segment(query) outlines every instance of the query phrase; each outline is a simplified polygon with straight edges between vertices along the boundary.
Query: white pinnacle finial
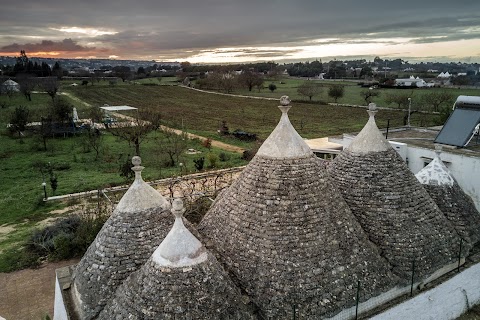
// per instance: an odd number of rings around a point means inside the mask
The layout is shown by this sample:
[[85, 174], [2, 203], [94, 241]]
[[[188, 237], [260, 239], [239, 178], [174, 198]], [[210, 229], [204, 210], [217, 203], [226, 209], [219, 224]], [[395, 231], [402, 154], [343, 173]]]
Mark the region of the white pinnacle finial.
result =
[[442, 151], [442, 146], [438, 144], [435, 144], [435, 152], [438, 157], [440, 157], [440, 155]]
[[159, 246], [152, 255], [152, 259], [161, 266], [172, 267], [183, 267], [192, 266], [204, 262], [207, 258], [207, 252], [201, 243], [185, 226], [182, 219], [183, 214], [185, 210], [183, 202], [180, 198], [175, 198], [172, 205], [171, 211], [175, 216], [175, 221], [173, 227]]
[[375, 115], [378, 111], [377, 105], [374, 103], [369, 103], [368, 107], [368, 111], [367, 111], [369, 115], [369, 116], [374, 117]]
[[281, 113], [287, 114], [290, 108], [291, 108], [290, 103], [291, 101], [288, 96], [282, 96], [280, 99], [280, 106], [278, 108], [283, 112]]
[[144, 168], [144, 167], [140, 165], [141, 163], [141, 159], [139, 156], [136, 156], [132, 157], [132, 164], [135, 166], [131, 168], [135, 173], [135, 180], [139, 179], [142, 180], [141, 173]]
[[147, 209], [160, 208], [166, 210], [170, 208], [170, 203], [155, 189], [144, 182], [141, 174], [144, 167], [140, 165], [142, 159], [138, 156], [134, 156], [131, 161], [134, 166], [130, 169], [135, 172], [135, 179], [116, 207], [116, 211], [125, 212], [139, 212]]
[[183, 201], [179, 198], [175, 198], [172, 205], [171, 211], [175, 216], [177, 218], [182, 218], [184, 213], [186, 210], [184, 206]]
[[280, 99], [280, 104], [283, 106], [288, 106], [290, 104], [291, 100], [290, 101], [289, 96], [285, 96], [287, 95], [283, 96]]
[[290, 100], [288, 96], [282, 96], [280, 99], [280, 104], [278, 107], [282, 112], [282, 114], [279, 122], [275, 128], [259, 149], [257, 153], [258, 156], [264, 156], [274, 158], [295, 158], [309, 156], [313, 155], [312, 151], [293, 127], [288, 116], [288, 112], [291, 107], [290, 105]]
[[141, 164], [141, 158], [139, 156], [136, 156], [132, 157], [132, 164], [135, 166], [140, 166]]

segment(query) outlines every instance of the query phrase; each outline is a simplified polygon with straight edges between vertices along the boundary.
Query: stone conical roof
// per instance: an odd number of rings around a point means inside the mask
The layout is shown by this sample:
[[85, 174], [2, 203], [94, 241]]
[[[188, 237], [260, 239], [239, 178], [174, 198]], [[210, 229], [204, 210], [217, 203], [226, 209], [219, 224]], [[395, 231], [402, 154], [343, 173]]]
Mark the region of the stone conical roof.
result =
[[132, 162], [135, 166], [131, 169], [135, 172], [135, 180], [120, 201], [112, 214], [106, 222], [94, 241], [90, 246], [74, 271], [74, 286], [73, 290], [77, 313], [84, 319], [92, 319], [99, 313], [121, 283], [130, 273], [140, 268], [158, 246], [170, 229], [169, 216], [169, 203], [161, 194], [143, 181], [141, 174], [142, 169], [140, 157], [133, 157]]
[[455, 181], [454, 177], [450, 173], [446, 166], [443, 163], [440, 158], [441, 147], [436, 146], [436, 151], [434, 159], [425, 167], [421, 170], [415, 175], [419, 182], [425, 185], [450, 186], [454, 186]]
[[271, 158], [296, 158], [300, 157], [311, 156], [312, 152], [308, 145], [303, 140], [293, 127], [288, 118], [288, 110], [292, 107], [288, 105], [290, 102], [288, 98], [284, 96], [281, 101], [282, 105], [279, 107], [282, 113], [281, 119], [276, 127], [259, 149], [257, 153], [260, 156]]
[[369, 119], [364, 127], [347, 148], [351, 152], [357, 153], [364, 154], [372, 152], [377, 152], [386, 151], [392, 149], [389, 143], [385, 138], [378, 128], [376, 124], [374, 116], [376, 112], [376, 105], [372, 103], [369, 106]]
[[382, 136], [375, 123], [376, 106], [371, 104], [369, 110], [370, 117], [364, 128], [347, 149], [336, 157], [328, 167], [334, 183], [338, 186], [351, 209], [370, 238], [381, 250], [382, 254], [393, 266], [393, 271], [406, 281], [411, 278], [412, 261], [415, 260], [416, 270], [415, 274], [418, 280], [425, 278], [453, 260], [456, 255], [460, 241], [455, 231], [425, 190], [410, 171], [405, 163]]
[[173, 227], [166, 237], [145, 264], [136, 272], [131, 274], [118, 289], [113, 298], [99, 315], [99, 319], [239, 319], [254, 319], [253, 315], [247, 311], [246, 306], [242, 303], [240, 291], [233, 283], [213, 255], [209, 253], [196, 237], [184, 226], [182, 219], [183, 205], [181, 199], [175, 199], [172, 210], [176, 217]]
[[234, 183], [219, 196], [200, 224], [199, 230], [230, 273], [251, 298], [264, 317], [274, 319], [292, 319], [292, 306], [296, 304], [299, 318], [316, 319], [328, 315], [332, 315], [354, 303], [356, 282], [360, 279], [365, 283], [365, 299], [378, 294], [394, 284], [396, 278], [390, 273], [388, 264], [380, 256], [373, 244], [369, 242], [365, 234], [336, 189], [327, 179], [324, 168], [289, 123], [286, 107], [281, 105], [282, 117], [277, 127]]
[[436, 154], [433, 160], [424, 168], [417, 173], [416, 176], [444, 214], [453, 225], [458, 233], [464, 241], [463, 247], [467, 249], [480, 241], [480, 214], [477, 210], [471, 198], [463, 191], [447, 168], [440, 159], [441, 147], [437, 146]]

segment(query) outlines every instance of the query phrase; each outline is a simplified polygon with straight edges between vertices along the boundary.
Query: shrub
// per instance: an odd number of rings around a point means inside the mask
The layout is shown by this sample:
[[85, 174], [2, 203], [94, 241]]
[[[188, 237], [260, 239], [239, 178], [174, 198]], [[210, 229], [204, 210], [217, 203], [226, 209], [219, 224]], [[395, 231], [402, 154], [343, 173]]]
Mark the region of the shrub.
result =
[[53, 260], [59, 260], [82, 256], [95, 238], [108, 217], [102, 213], [96, 214], [84, 213], [82, 216], [74, 215], [58, 220], [53, 224], [42, 229], [34, 231], [27, 242], [25, 249], [26, 254], [39, 258], [47, 258]]
[[126, 161], [122, 162], [119, 167], [119, 175], [122, 177], [127, 181], [132, 180], [135, 174], [131, 169], [133, 165], [132, 165], [130, 157], [130, 155], [128, 155], [126, 159]]
[[40, 265], [41, 259], [40, 255], [29, 252], [24, 248], [19, 249], [8, 249], [2, 252], [2, 254], [0, 257], [0, 272], [11, 272], [17, 270], [28, 268], [36, 267]]
[[202, 146], [203, 146], [208, 149], [211, 149], [212, 144], [212, 140], [209, 138], [208, 138], [202, 142]]
[[246, 150], [243, 152], [242, 159], [245, 160], [249, 161], [253, 159], [253, 158], [256, 154], [258, 150], [258, 147], [254, 147], [254, 148], [247, 150]]
[[186, 211], [184, 215], [187, 220], [192, 223], [196, 225], [197, 224], [201, 221], [206, 213], [210, 207], [212, 203], [212, 201], [207, 197], [201, 197], [189, 203], [187, 203], [186, 207]]
[[205, 158], [203, 157], [201, 157], [193, 160], [194, 164], [195, 167], [197, 171], [199, 171], [203, 170], [204, 166]]
[[219, 159], [221, 162], [225, 162], [229, 160], [230, 160], [230, 156], [227, 154], [223, 152], [219, 154]]
[[207, 156], [207, 158], [209, 162], [209, 168], [215, 168], [217, 164], [218, 158], [218, 156], [217, 155], [213, 153], [209, 153]]
[[272, 84], [269, 84], [268, 89], [273, 93], [277, 88], [277, 87], [274, 83], [270, 83]]
[[71, 216], [66, 218], [58, 220], [55, 223], [40, 230], [35, 230], [27, 242], [27, 248], [29, 252], [35, 253], [41, 256], [47, 256], [52, 254], [55, 250], [55, 244], [54, 242], [56, 237], [62, 234], [71, 234], [80, 226], [81, 220], [79, 216]]
[[59, 171], [69, 170], [71, 167], [71, 165], [69, 163], [65, 162], [61, 162], [59, 163], [55, 163], [52, 165], [52, 169]]
[[54, 260], [58, 260], [67, 259], [72, 257], [72, 253], [76, 251], [74, 243], [74, 238], [75, 238], [74, 234], [70, 233], [61, 233], [53, 238], [54, 249], [51, 256]]

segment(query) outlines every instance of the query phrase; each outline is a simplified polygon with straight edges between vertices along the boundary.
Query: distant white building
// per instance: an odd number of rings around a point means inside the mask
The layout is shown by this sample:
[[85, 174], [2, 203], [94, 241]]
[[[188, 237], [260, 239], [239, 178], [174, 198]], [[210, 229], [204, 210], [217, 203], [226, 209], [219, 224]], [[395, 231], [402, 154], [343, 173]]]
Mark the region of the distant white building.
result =
[[443, 73], [445, 72], [441, 72], [437, 77], [438, 78], [442, 78], [446, 79], [451, 77], [451, 74], [447, 71], [448, 72]]
[[400, 79], [395, 79], [395, 86], [405, 86], [410, 87], [408, 86], [425, 87], [429, 87], [430, 85], [424, 81], [425, 80], [419, 78], [417, 75], [416, 79], [413, 75], [408, 78]]
[[20, 91], [20, 87], [18, 83], [10, 79], [9, 79], [4, 82], [3, 81], [2, 88], [3, 90], [1, 91], [10, 92], [18, 92]]

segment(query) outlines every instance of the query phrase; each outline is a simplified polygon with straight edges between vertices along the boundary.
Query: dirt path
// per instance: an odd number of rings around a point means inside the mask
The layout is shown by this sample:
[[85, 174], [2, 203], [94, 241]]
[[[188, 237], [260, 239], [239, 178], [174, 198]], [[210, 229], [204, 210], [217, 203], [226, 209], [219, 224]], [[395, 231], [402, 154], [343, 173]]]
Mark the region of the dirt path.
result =
[[[228, 151], [240, 153], [242, 153], [246, 150], [243, 148], [225, 143], [215, 140], [211, 140], [211, 145], [218, 148]], [[208, 138], [194, 134], [190, 133], [186, 133], [187, 137], [190, 139], [198, 139], [201, 141], [206, 141]], [[164, 126], [160, 127], [164, 130], [173, 130], [176, 134], [180, 135], [184, 132], [181, 130], [175, 129]]]
[[55, 269], [65, 266], [77, 263], [77, 260], [70, 260], [53, 263], [47, 263], [37, 269], [30, 269], [22, 270], [10, 273], [0, 273], [0, 316], [8, 320], [39, 320], [44, 318], [47, 314], [53, 319], [54, 294], [55, 286]]
[[89, 103], [85, 102], [77, 97], [68, 92], [61, 92], [58, 94], [63, 95], [64, 95], [75, 101], [76, 101], [88, 107], [92, 106]]
[[[236, 146], [232, 145], [219, 141], [215, 140], [211, 140], [212, 146], [228, 151], [242, 154], [246, 149]], [[188, 133], [181, 130], [168, 127], [162, 125], [161, 128], [163, 130], [170, 130], [174, 131], [178, 135], [185, 133], [189, 139], [198, 139], [201, 141], [206, 141], [208, 138], [194, 134]], [[67, 96], [72, 99], [85, 105], [86, 106], [91, 106], [91, 105], [78, 98], [71, 94], [66, 92], [60, 93]], [[130, 121], [135, 121], [135, 118], [115, 112], [110, 113], [116, 117], [126, 119]]]
[[179, 85], [179, 87], [180, 87], [196, 91], [205, 93], [212, 94], [227, 96], [245, 98], [250, 99], [267, 100], [274, 101], [278, 101], [281, 99], [277, 98], [273, 98], [258, 96], [253, 96], [243, 95], [224, 93], [204, 90], [186, 86], [184, 85]]

